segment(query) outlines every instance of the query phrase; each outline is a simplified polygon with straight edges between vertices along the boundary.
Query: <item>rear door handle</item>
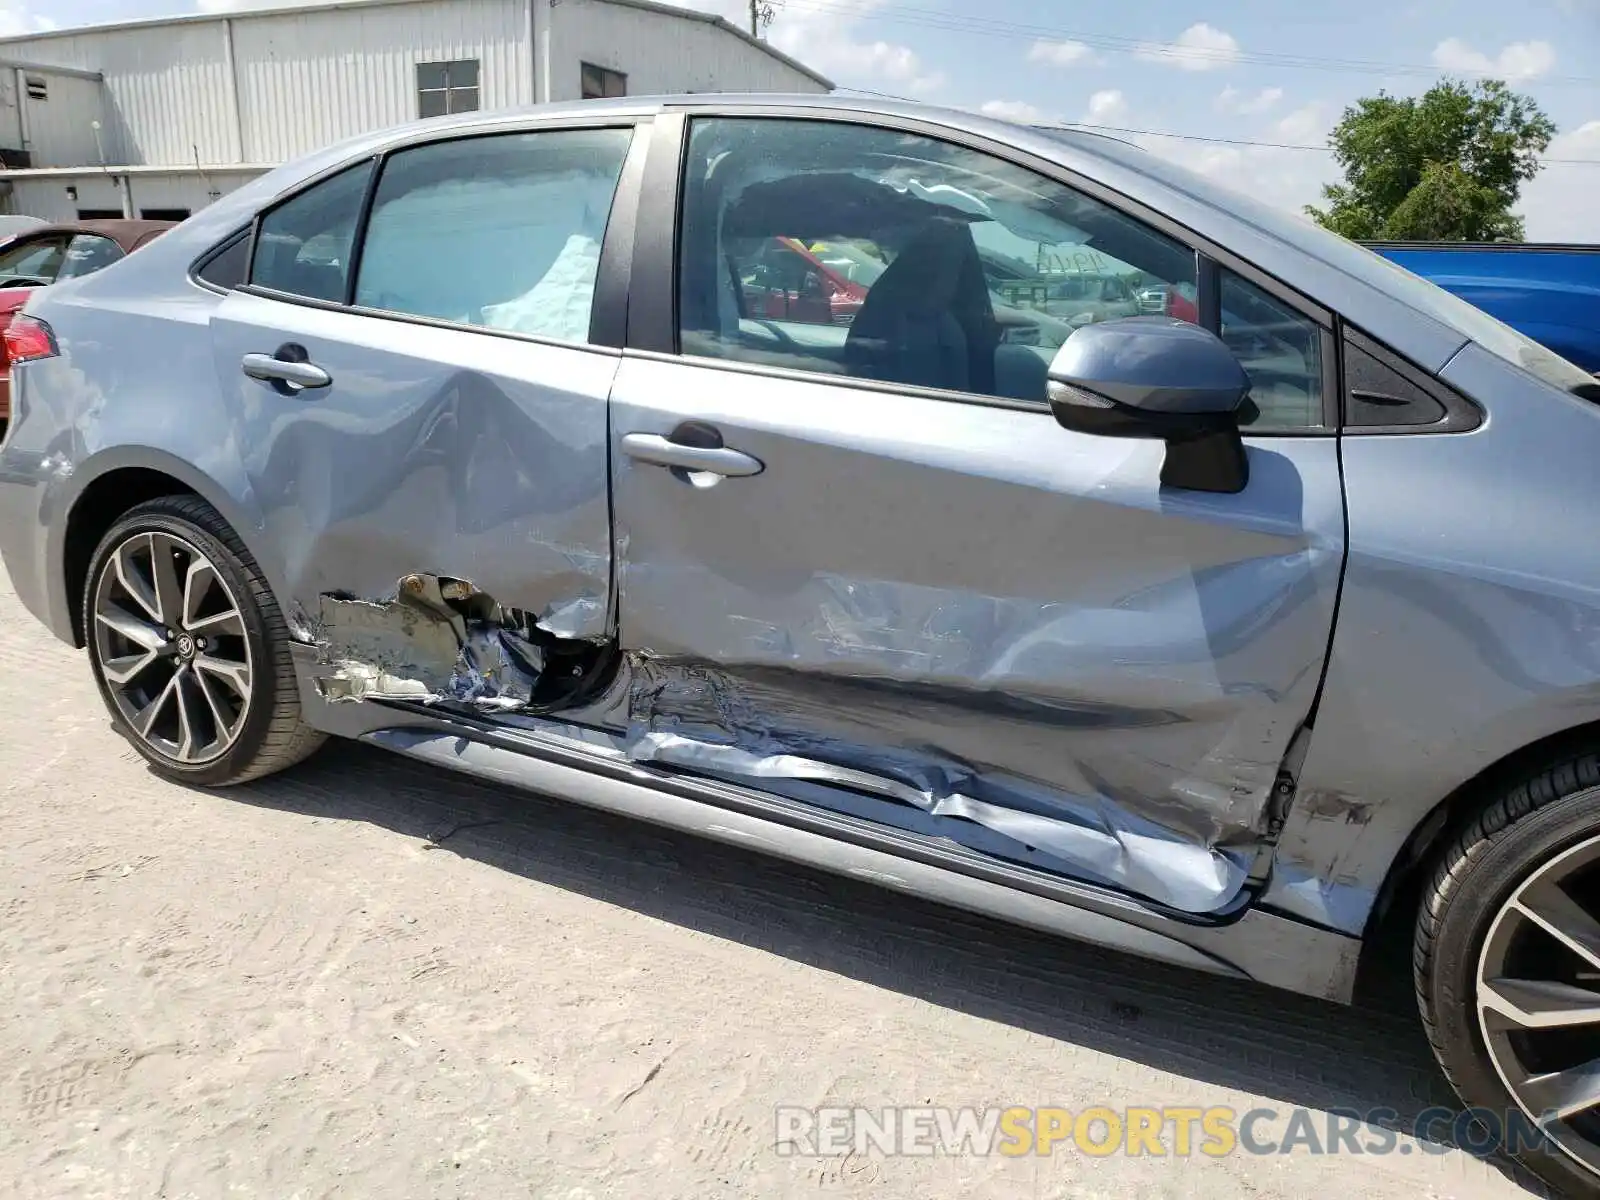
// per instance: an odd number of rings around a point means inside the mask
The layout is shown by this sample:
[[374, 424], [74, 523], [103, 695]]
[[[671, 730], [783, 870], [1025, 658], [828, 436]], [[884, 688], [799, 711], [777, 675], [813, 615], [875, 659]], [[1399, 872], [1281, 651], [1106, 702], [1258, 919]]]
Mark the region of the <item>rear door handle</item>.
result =
[[735, 449], [719, 446], [688, 445], [660, 435], [636, 432], [626, 434], [620, 439], [623, 453], [638, 461], [668, 468], [675, 468], [693, 472], [705, 472], [728, 477], [745, 477], [757, 475], [764, 470], [764, 464], [755, 457]]
[[252, 353], [244, 355], [241, 364], [243, 372], [248, 377], [272, 384], [280, 391], [289, 394], [302, 390], [330, 387], [332, 380], [327, 371], [308, 361], [304, 348], [291, 343], [280, 347], [274, 354]]

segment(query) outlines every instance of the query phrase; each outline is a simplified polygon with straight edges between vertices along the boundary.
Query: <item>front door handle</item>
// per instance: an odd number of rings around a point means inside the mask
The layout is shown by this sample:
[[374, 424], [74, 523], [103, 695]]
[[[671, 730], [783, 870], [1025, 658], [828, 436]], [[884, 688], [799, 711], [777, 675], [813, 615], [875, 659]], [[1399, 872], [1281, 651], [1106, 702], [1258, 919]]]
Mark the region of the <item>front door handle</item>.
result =
[[308, 361], [304, 348], [291, 343], [280, 347], [274, 354], [250, 353], [243, 356], [241, 366], [245, 376], [271, 384], [282, 393], [293, 394], [302, 390], [330, 387], [332, 380], [327, 371]]
[[720, 446], [689, 445], [660, 435], [635, 432], [625, 434], [621, 440], [621, 448], [629, 457], [644, 463], [691, 472], [703, 472], [729, 477], [745, 477], [757, 475], [763, 471], [764, 465], [760, 460], [739, 450]]

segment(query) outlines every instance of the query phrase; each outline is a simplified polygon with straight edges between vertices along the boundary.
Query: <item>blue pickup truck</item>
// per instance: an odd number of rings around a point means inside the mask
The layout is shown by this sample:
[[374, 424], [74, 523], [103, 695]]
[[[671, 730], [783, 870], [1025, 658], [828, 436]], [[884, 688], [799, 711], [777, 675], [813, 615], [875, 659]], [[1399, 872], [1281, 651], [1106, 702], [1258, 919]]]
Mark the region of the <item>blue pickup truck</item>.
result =
[[1377, 253], [1454, 293], [1589, 372], [1600, 375], [1600, 245], [1570, 245], [1523, 243], [1366, 243]]

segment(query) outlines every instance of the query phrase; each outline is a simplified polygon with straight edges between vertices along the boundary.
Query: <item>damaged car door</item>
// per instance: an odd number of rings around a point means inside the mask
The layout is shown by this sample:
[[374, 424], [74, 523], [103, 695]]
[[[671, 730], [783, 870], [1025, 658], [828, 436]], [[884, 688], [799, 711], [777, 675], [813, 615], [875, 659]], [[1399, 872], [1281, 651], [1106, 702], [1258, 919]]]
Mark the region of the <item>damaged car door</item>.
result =
[[[1004, 158], [907, 131], [841, 122], [701, 117], [671, 150], [683, 154], [674, 351], [626, 358], [612, 393], [612, 436], [620, 633], [628, 670], [632, 756], [730, 779], [1051, 872], [1113, 886], [1180, 910], [1212, 914], [1237, 903], [1279, 818], [1274, 802], [1319, 689], [1343, 558], [1343, 507], [1335, 438], [1324, 422], [1326, 317], [1199, 254], [1176, 234]], [[1233, 493], [1164, 485], [1162, 440], [1074, 433], [1051, 417], [1047, 372], [1070, 327], [1042, 310], [1032, 330], [995, 320], [996, 291], [979, 250], [1035, 264], [1041, 276], [1069, 283], [1084, 263], [1133, 287], [1213, 288], [1199, 320], [1231, 348], [1251, 382], [1242, 417], [1249, 482]], [[883, 265], [850, 322], [820, 327], [749, 308], [744, 280], [775, 237], [850, 245]], [[630, 339], [652, 336], [630, 316]]]
[[[555, 704], [595, 663], [612, 630], [606, 407], [618, 350], [590, 344], [591, 306], [608, 216], [633, 130], [619, 127], [502, 133], [410, 144], [315, 183], [258, 217], [247, 284], [231, 293], [211, 321], [216, 369], [240, 422], [237, 445], [281, 563], [285, 610], [323, 649], [317, 684], [329, 698], [451, 698], [489, 707]], [[563, 658], [559, 678], [544, 669], [552, 654]]]

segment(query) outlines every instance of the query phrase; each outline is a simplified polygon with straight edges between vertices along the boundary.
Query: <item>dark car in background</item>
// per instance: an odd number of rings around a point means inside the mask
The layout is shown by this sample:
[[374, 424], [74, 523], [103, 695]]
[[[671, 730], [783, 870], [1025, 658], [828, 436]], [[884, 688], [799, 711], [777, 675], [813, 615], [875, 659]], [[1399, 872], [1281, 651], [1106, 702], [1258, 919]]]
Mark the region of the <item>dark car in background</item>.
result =
[[[36, 289], [63, 280], [90, 274], [116, 262], [173, 226], [174, 222], [106, 219], [53, 224], [37, 223], [0, 243], [0, 335]], [[4, 343], [0, 340], [0, 427], [8, 421], [10, 410], [10, 375]]]

